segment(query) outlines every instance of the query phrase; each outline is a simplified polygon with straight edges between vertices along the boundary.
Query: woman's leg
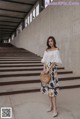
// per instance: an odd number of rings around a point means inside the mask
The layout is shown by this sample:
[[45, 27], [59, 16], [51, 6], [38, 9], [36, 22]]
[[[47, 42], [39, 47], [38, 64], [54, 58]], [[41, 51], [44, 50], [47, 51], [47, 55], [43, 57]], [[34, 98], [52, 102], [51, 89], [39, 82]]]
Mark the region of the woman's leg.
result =
[[54, 105], [53, 109], [53, 113], [54, 115], [52, 116], [56, 116], [57, 114], [57, 109], [56, 100], [56, 96], [54, 96], [53, 99], [53, 105]]
[[50, 106], [48, 110], [47, 111], [49, 112], [53, 110], [53, 98], [49, 96], [48, 95], [49, 98]]

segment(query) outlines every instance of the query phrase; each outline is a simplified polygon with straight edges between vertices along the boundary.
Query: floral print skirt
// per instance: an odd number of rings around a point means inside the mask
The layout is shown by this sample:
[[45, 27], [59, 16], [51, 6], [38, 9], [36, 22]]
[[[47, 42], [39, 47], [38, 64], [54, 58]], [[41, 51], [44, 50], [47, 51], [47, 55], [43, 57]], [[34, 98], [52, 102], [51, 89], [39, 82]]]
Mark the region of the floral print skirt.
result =
[[51, 79], [49, 83], [45, 84], [41, 82], [41, 90], [40, 88], [41, 93], [46, 94], [51, 97], [56, 96], [58, 95], [59, 91], [59, 85], [57, 71], [57, 65], [55, 63], [55, 66], [51, 69], [50, 73], [51, 77]]

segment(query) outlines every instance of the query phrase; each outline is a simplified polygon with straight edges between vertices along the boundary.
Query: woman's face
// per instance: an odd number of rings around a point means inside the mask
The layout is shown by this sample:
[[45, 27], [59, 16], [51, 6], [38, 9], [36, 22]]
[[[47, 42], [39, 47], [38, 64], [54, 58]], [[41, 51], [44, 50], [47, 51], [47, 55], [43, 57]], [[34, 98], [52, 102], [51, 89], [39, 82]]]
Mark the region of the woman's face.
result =
[[49, 46], [52, 47], [54, 46], [54, 43], [52, 39], [49, 39], [48, 42]]

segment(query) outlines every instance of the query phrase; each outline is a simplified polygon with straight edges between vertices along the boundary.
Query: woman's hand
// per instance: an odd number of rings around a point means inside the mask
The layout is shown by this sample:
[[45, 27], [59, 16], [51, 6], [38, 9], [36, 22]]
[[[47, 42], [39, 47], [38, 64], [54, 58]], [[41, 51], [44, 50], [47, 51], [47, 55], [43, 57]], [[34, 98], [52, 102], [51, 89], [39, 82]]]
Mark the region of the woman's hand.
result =
[[43, 70], [43, 73], [48, 73], [50, 71], [48, 67], [47, 69]]

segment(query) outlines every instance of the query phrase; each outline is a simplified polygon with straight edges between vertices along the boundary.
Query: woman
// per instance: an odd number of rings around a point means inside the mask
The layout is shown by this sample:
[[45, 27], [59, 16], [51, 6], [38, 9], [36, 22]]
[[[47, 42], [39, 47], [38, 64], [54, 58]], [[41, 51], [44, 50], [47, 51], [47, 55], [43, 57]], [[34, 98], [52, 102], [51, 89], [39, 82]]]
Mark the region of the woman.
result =
[[42, 57], [41, 61], [43, 64], [43, 73], [45, 73], [50, 72], [51, 78], [51, 79], [48, 84], [45, 84], [41, 82], [41, 92], [44, 94], [48, 94], [50, 102], [50, 107], [47, 111], [49, 112], [53, 110], [53, 117], [57, 116], [58, 115], [56, 103], [56, 96], [57, 96], [59, 91], [59, 87], [57, 73], [57, 68], [58, 66], [62, 66], [62, 62], [60, 56], [59, 49], [57, 48], [55, 38], [53, 36], [49, 36], [51, 37], [48, 37], [47, 42], [47, 48], [44, 52], [43, 59]]

